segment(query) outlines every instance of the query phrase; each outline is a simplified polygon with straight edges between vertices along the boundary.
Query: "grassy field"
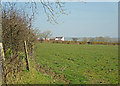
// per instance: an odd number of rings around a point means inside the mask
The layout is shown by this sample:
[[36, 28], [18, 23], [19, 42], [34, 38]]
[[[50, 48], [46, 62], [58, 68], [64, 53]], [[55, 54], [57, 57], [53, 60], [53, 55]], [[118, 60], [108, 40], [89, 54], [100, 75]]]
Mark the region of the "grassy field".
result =
[[65, 44], [61, 44], [43, 43], [37, 43], [35, 46], [34, 56], [31, 58], [30, 62], [31, 70], [29, 71], [23, 72], [23, 76], [20, 83], [40, 84], [48, 84], [52, 83], [59, 84], [69, 84], [67, 83], [76, 84], [117, 84], [118, 82], [118, 46], [110, 45], [79, 45]]
[[47, 72], [48, 71], [53, 70], [55, 73], [56, 74], [61, 77], [64, 76], [61, 79], [65, 80], [63, 81], [59, 79], [61, 78], [55, 78], [56, 80], [55, 84], [56, 83], [69, 83], [78, 84], [82, 84], [89, 83], [87, 84], [98, 83], [118, 83], [118, 46], [110, 45], [81, 45], [63, 44], [56, 44], [42, 43], [38, 43], [35, 48], [35, 58], [37, 63], [43, 67], [46, 70], [46, 72], [49, 76], [49, 72]]

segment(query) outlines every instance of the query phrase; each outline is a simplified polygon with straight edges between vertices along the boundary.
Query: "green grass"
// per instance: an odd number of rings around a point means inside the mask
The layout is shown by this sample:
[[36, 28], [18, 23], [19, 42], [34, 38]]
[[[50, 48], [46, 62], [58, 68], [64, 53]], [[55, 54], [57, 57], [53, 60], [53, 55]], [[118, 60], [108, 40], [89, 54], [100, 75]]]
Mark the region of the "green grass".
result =
[[[36, 66], [34, 62], [34, 60], [30, 59], [30, 70], [28, 71], [26, 70], [20, 73], [20, 76], [18, 73], [16, 80], [15, 78], [15, 82], [12, 82], [12, 83], [17, 84], [51, 84], [49, 83], [54, 82], [52, 81], [54, 80], [49, 77], [51, 76], [45, 75], [42, 73], [36, 70]], [[10, 83], [11, 85], [11, 81]]]
[[[110, 45], [79, 45], [65, 44], [61, 44], [43, 43], [37, 43], [35, 47], [35, 53], [34, 51], [35, 56], [33, 58], [37, 61], [35, 62], [40, 64], [38, 65], [42, 65], [45, 69], [46, 70], [49, 68], [51, 68], [55, 73], [66, 76], [66, 78], [64, 79], [70, 80], [70, 83], [75, 84], [97, 84], [102, 83], [117, 84], [118, 82], [118, 46]], [[54, 83], [66, 83], [59, 80], [58, 81]], [[36, 76], [40, 76], [39, 75], [38, 71], [37, 74], [35, 71]], [[49, 73], [48, 75], [50, 76]], [[55, 78], [51, 79], [52, 80]], [[37, 81], [36, 83], [38, 83]]]

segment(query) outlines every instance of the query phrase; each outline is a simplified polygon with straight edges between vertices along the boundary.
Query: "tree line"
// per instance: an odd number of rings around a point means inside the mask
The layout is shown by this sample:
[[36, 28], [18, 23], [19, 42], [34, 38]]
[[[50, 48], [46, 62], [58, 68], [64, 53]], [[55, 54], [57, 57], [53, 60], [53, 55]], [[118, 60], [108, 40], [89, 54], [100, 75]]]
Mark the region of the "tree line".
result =
[[[112, 38], [108, 36], [105, 37], [101, 36], [99, 37], [83, 37], [81, 40], [81, 41], [86, 42], [118, 42], [118, 40], [114, 38]], [[72, 38], [73, 41], [78, 41], [80, 39], [78, 38]]]

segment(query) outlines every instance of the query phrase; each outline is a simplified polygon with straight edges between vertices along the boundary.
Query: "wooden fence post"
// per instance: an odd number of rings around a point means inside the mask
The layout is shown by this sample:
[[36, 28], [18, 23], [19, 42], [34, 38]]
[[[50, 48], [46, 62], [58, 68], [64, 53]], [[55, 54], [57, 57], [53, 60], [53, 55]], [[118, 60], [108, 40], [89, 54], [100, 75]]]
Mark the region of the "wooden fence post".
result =
[[29, 70], [29, 65], [28, 54], [26, 41], [24, 41], [24, 45], [25, 55], [26, 67], [27, 70]]
[[[3, 43], [0, 43], [0, 49], [1, 47], [0, 51], [1, 49], [0, 55], [1, 53], [0, 58], [0, 66], [1, 64], [0, 69], [0, 85], [2, 85], [2, 73], [4, 68], [3, 67], [3, 61], [5, 61], [5, 57], [3, 47]], [[5, 80], [6, 81], [6, 77]], [[7, 82], [5, 82], [5, 83], [6, 83]]]
[[4, 54], [3, 45], [2, 42], [1, 44], [0, 42], [1, 51], [1, 55], [4, 61], [5, 59], [4, 55], [5, 56]]

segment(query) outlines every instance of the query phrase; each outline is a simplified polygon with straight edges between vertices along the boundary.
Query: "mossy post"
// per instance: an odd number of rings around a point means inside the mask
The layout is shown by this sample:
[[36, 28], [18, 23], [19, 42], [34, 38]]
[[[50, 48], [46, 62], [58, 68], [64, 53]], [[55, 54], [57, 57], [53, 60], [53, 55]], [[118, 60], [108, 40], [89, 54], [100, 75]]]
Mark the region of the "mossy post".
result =
[[[3, 59], [3, 61], [5, 61], [4, 50], [3, 50], [3, 43], [0, 43], [0, 47], [1, 47], [1, 57], [0, 57], [1, 60]], [[2, 85], [2, 68], [3, 68], [3, 62], [2, 61], [0, 61], [0, 65], [2, 65], [0, 66], [0, 85]], [[5, 83], [6, 83], [6, 77], [5, 77]], [[2, 59], [1, 58], [2, 58]]]
[[29, 70], [29, 65], [28, 54], [26, 41], [24, 41], [24, 45], [25, 57], [26, 65], [26, 69]]
[[5, 59], [4, 54], [3, 45], [4, 44], [0, 43], [1, 49], [1, 55], [3, 58], [4, 61]]

